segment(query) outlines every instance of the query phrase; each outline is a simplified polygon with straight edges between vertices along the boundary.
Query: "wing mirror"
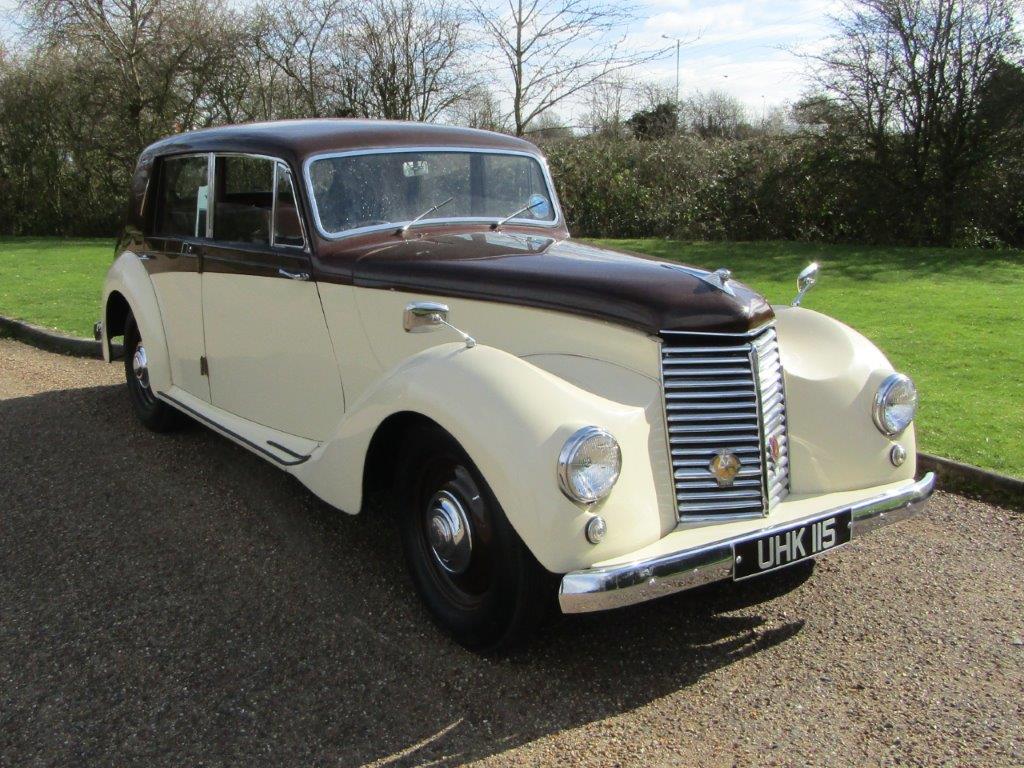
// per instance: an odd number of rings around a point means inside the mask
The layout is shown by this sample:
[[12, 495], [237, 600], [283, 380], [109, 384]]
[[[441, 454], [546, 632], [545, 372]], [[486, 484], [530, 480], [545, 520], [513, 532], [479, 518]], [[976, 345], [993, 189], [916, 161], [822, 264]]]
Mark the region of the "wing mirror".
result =
[[818, 262], [812, 262], [799, 273], [797, 280], [798, 293], [792, 303], [792, 306], [799, 307], [805, 294], [816, 284], [820, 268]]
[[476, 343], [474, 338], [452, 325], [447, 319], [449, 308], [446, 304], [435, 302], [415, 302], [408, 305], [405, 309], [403, 319], [403, 327], [406, 332], [415, 333], [429, 332], [443, 327], [447, 327], [459, 335], [468, 348], [472, 348]]

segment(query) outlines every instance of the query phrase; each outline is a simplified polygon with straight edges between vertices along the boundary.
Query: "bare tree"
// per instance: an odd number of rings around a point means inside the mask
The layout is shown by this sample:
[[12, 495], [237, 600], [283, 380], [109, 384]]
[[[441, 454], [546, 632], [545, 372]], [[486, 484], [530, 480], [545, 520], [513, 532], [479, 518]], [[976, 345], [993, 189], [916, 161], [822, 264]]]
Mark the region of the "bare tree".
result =
[[589, 89], [586, 100], [587, 111], [584, 117], [584, 124], [591, 133], [612, 137], [619, 137], [626, 134], [625, 117], [629, 104], [634, 98], [635, 85], [621, 72], [615, 72]]
[[839, 30], [833, 47], [817, 58], [817, 85], [846, 111], [855, 127], [874, 152], [876, 161], [885, 166], [895, 158], [907, 165], [909, 193], [918, 196], [921, 206], [938, 191], [941, 204], [933, 214], [940, 220], [944, 239], [949, 240], [969, 178], [990, 152], [984, 122], [976, 118], [984, 89], [1004, 61], [1015, 61], [1020, 57], [1021, 43], [1016, 22], [1022, 7], [1019, 0], [855, 0], [852, 10], [838, 21]]
[[288, 90], [295, 94], [298, 110], [288, 109], [284, 113], [295, 112], [308, 117], [352, 114], [353, 63], [355, 55], [348, 43], [344, 21], [352, 11], [347, 0], [297, 0], [282, 4], [266, 2], [258, 6], [254, 19], [254, 42], [263, 56], [277, 68], [287, 82]]
[[[80, 78], [87, 78], [97, 102], [118, 118], [122, 140], [116, 143], [119, 160], [130, 164], [140, 147], [160, 135], [204, 123], [200, 90], [188, 87], [188, 80], [202, 79], [202, 74], [216, 67], [225, 50], [209, 31], [219, 29], [227, 16], [220, 3], [197, 0], [25, 0], [21, 7], [29, 21], [29, 31], [41, 50], [54, 49], [73, 55]], [[106, 73], [106, 77], [93, 77], [98, 72]]]
[[456, 124], [472, 128], [495, 131], [507, 132], [509, 128], [507, 117], [503, 112], [499, 100], [489, 88], [482, 84], [475, 84], [466, 89], [462, 96], [449, 110], [450, 118]]
[[698, 92], [684, 101], [681, 106], [682, 120], [693, 132], [705, 138], [739, 138], [750, 130], [745, 106], [736, 98], [723, 91], [712, 90], [707, 92]]
[[454, 7], [444, 0], [428, 3], [417, 0], [371, 0], [354, 15], [358, 20], [354, 33], [361, 62], [360, 71], [366, 82], [366, 113], [384, 118], [429, 121], [448, 110], [462, 97], [468, 76], [461, 64], [465, 43], [461, 20]]
[[485, 0], [470, 0], [471, 10], [509, 78], [508, 94], [512, 107], [512, 121], [516, 135], [523, 135], [538, 116], [605, 79], [610, 75], [662, 55], [664, 51], [642, 52], [627, 48], [622, 30], [632, 17], [624, 8], [597, 0], [501, 0], [496, 3]]

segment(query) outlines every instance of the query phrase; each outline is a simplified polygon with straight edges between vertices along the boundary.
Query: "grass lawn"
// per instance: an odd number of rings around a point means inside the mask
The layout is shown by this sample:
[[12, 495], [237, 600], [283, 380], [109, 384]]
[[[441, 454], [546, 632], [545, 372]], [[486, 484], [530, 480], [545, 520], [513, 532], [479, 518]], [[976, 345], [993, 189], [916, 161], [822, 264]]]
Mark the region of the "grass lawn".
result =
[[[1002, 251], [837, 246], [791, 243], [684, 243], [661, 240], [600, 241], [612, 246], [714, 269], [722, 265], [776, 303], [792, 300], [796, 273], [812, 259], [823, 265], [819, 283], [806, 297], [804, 306], [834, 316], [865, 334], [886, 352], [896, 367], [916, 379], [922, 401], [917, 425], [919, 445], [923, 450], [1024, 478], [1024, 252]], [[113, 258], [112, 240], [0, 239], [0, 313], [87, 337], [100, 312], [99, 304], [102, 279]]]
[[23, 320], [91, 339], [93, 323], [100, 318], [101, 289], [104, 277], [114, 257], [114, 241], [103, 239], [0, 238], [0, 315]]
[[1024, 252], [927, 248], [893, 248], [772, 242], [764, 243], [687, 243], [648, 239], [597, 241], [611, 246], [712, 269], [723, 266], [732, 270], [734, 277], [764, 293], [772, 303], [789, 303], [795, 294], [795, 276], [809, 261], [822, 264], [818, 284], [806, 297], [802, 306], [831, 315], [866, 335], [886, 353], [896, 368], [916, 380], [921, 401], [917, 423], [918, 444], [922, 450], [1024, 478]]

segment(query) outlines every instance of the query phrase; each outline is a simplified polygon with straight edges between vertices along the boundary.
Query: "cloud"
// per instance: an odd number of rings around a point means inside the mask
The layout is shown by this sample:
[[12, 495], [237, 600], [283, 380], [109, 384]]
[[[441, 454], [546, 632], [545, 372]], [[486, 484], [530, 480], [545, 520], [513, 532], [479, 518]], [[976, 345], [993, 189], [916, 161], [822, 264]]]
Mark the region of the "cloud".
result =
[[[683, 94], [697, 90], [724, 90], [739, 98], [755, 114], [768, 107], [798, 98], [807, 87], [807, 62], [798, 54], [819, 50], [832, 31], [831, 16], [842, 12], [843, 3], [833, 0], [792, 0], [788, 3], [768, 0], [730, 0], [724, 3], [705, 0], [648, 0], [637, 12], [645, 18], [630, 29], [629, 44], [647, 49], [665, 45], [664, 34], [691, 40], [681, 50], [680, 83]], [[670, 87], [675, 80], [675, 54], [671, 50], [664, 59], [640, 67], [633, 73], [636, 78], [653, 80]]]

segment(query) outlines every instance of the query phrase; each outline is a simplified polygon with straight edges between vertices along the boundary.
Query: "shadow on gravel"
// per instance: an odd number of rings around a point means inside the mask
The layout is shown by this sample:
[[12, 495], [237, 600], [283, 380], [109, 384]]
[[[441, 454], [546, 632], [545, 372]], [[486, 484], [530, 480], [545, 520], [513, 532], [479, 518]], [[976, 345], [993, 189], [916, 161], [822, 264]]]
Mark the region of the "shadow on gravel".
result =
[[395, 532], [381, 514], [348, 517], [319, 502], [294, 480], [206, 429], [194, 425], [172, 435], [153, 435], [134, 423], [121, 387], [98, 387], [0, 402], [0, 764], [97, 762], [154, 766], [208, 763], [287, 765], [452, 765], [498, 753], [557, 731], [622, 713], [690, 685], [717, 668], [785, 641], [800, 631], [803, 621], [769, 625], [755, 611], [729, 615], [797, 587], [811, 573], [808, 569], [741, 586], [726, 584], [603, 615], [556, 618], [531, 647], [507, 659], [487, 660], [464, 651], [436, 631], [407, 583]]

